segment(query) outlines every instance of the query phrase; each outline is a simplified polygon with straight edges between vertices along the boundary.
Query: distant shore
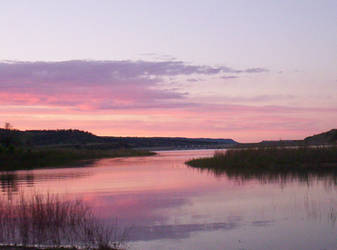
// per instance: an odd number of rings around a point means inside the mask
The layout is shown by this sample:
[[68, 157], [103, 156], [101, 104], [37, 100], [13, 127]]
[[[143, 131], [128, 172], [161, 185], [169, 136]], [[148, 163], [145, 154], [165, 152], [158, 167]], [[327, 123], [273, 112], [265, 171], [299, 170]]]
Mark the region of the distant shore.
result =
[[91, 160], [106, 158], [148, 156], [155, 155], [156, 153], [147, 150], [125, 149], [112, 149], [100, 150], [86, 149], [64, 148], [51, 148], [31, 149], [19, 148], [12, 150], [7, 150], [0, 152], [0, 171], [9, 171], [31, 169], [70, 166]]
[[236, 146], [236, 144], [230, 145], [232, 144], [226, 144], [222, 145], [206, 145], [208, 146], [203, 145], [185, 146], [156, 146], [144, 147], [140, 147], [134, 148], [138, 150], [157, 151], [166, 151], [185, 150], [208, 150], [206, 149], [213, 150], [217, 150], [235, 148]]

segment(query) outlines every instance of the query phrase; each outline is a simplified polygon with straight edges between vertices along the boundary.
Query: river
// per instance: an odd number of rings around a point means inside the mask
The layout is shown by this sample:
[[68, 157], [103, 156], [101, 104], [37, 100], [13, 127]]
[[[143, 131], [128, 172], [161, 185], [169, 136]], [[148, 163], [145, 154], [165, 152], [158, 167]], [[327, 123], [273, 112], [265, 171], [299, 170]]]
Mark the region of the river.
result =
[[119, 227], [128, 229], [128, 249], [161, 250], [168, 249], [172, 250], [189, 249], [194, 250], [217, 249], [249, 249], [253, 250], [292, 249], [325, 249], [337, 250], [337, 182], [335, 177], [310, 175], [306, 176], [259, 176], [229, 176], [191, 168], [183, 164], [186, 160], [198, 157], [212, 155], [214, 150], [187, 150], [185, 151], [162, 151], [152, 157], [139, 157], [104, 159], [79, 167], [21, 171], [0, 174], [1, 196], [12, 199], [22, 193], [26, 194], [34, 192], [41, 193], [61, 194], [71, 199], [80, 199], [89, 204], [100, 218], [107, 223], [116, 223]]

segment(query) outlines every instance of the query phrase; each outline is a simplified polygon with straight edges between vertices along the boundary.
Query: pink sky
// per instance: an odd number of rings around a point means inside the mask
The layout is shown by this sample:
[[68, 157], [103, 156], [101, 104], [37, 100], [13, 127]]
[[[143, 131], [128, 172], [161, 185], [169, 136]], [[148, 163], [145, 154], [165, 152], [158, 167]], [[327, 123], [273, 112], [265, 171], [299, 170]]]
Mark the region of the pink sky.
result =
[[[271, 74], [268, 69], [260, 68], [235, 69], [223, 66], [190, 65], [180, 61], [82, 61], [46, 62], [0, 62], [0, 101], [1, 105], [0, 112], [3, 122], [10, 121], [17, 129], [42, 129], [77, 128], [91, 131], [100, 135], [129, 136], [175, 136], [233, 138], [240, 141], [254, 141], [264, 139], [298, 139], [334, 127], [337, 120], [337, 108], [310, 104], [301, 106], [296, 104], [304, 101], [289, 94], [276, 95], [260, 94], [241, 96], [233, 96], [223, 93], [223, 86], [233, 85], [238, 78], [262, 77]], [[200, 91], [201, 87], [198, 78], [204, 78], [200, 82], [209, 86], [210, 91]], [[232, 77], [222, 79], [228, 75]]]
[[325, 5], [313, 1], [292, 1], [288, 0], [276, 2], [264, 1], [194, 1], [193, 6], [176, 0], [166, 3], [159, 1], [101, 1], [99, 6], [96, 1], [82, 0], [80, 9], [77, 1], [61, 1], [54, 2], [37, 0], [33, 2], [9, 1], [3, 4], [0, 19], [0, 123], [10, 122], [17, 129], [45, 129], [78, 128], [100, 135], [123, 136], [164, 136], [230, 138], [242, 142], [287, 139], [299, 139], [337, 127], [337, 37], [333, 35], [337, 33], [336, 19], [337, 5], [335, 1], [325, 1]]

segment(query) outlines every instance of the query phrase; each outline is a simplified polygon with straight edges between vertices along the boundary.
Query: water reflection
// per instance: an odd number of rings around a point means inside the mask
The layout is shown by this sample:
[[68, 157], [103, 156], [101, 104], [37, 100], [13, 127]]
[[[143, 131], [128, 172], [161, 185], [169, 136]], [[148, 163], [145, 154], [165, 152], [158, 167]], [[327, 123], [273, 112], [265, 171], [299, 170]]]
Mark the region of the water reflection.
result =
[[50, 181], [61, 180], [74, 179], [86, 177], [90, 176], [90, 172], [86, 171], [77, 172], [72, 170], [68, 170], [64, 171], [60, 170], [54, 171], [56, 170], [41, 170], [39, 171], [27, 171], [5, 172], [0, 172], [0, 184], [1, 192], [9, 197], [16, 195], [28, 188], [34, 188], [34, 185], [42, 181], [46, 182]]
[[240, 183], [244, 183], [251, 180], [258, 180], [261, 184], [276, 183], [280, 184], [283, 186], [289, 183], [297, 182], [304, 183], [311, 185], [322, 180], [327, 187], [332, 186], [337, 186], [337, 170], [332, 168], [317, 170], [318, 169], [296, 170], [281, 170], [259, 169], [220, 169], [208, 168], [201, 169], [197, 168], [201, 173], [205, 172], [213, 175], [217, 177], [227, 176], [230, 180], [236, 181]]
[[219, 230], [232, 230], [238, 227], [238, 224], [233, 222], [223, 222], [221, 223], [215, 223], [193, 224], [171, 225], [148, 226], [146, 227], [133, 227], [130, 231], [129, 237], [134, 241], [140, 241], [138, 240], [147, 241], [162, 239], [185, 239], [190, 237], [192, 233], [197, 232], [201, 232], [205, 231], [209, 232]]
[[14, 192], [17, 192], [18, 190], [18, 186], [17, 175], [12, 173], [4, 173], [0, 175], [0, 182], [1, 190], [3, 193], [7, 193], [9, 195]]
[[52, 169], [3, 173], [0, 178], [2, 196], [32, 191], [65, 194], [71, 199], [81, 199], [92, 207], [99, 217], [107, 223], [114, 223], [117, 219], [119, 225], [131, 228], [129, 239], [135, 249], [272, 249], [334, 249], [337, 244], [336, 233], [337, 201], [336, 174], [329, 172], [246, 172], [225, 172], [203, 171], [188, 167], [183, 163], [188, 159], [212, 155], [214, 151], [188, 151], [160, 152], [157, 156], [133, 158], [107, 159], [100, 160], [85, 168]]

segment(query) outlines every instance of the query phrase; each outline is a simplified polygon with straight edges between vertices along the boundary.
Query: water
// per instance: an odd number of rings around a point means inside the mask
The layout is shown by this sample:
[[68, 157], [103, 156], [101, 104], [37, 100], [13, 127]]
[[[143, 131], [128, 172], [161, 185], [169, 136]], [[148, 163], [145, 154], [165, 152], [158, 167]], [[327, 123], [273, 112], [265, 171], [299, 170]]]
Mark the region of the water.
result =
[[129, 228], [129, 249], [203, 249], [250, 249], [255, 250], [270, 249], [337, 249], [337, 177], [327, 175], [283, 176], [229, 176], [191, 168], [184, 165], [184, 160], [213, 154], [212, 150], [193, 150], [189, 151], [175, 151], [159, 152], [157, 156], [132, 158], [104, 159], [87, 165], [86, 167], [24, 171], [0, 174], [0, 195], [13, 200], [19, 193], [45, 192], [63, 194], [70, 199], [81, 199], [92, 206], [101, 219], [108, 223], [118, 221], [118, 226]]

